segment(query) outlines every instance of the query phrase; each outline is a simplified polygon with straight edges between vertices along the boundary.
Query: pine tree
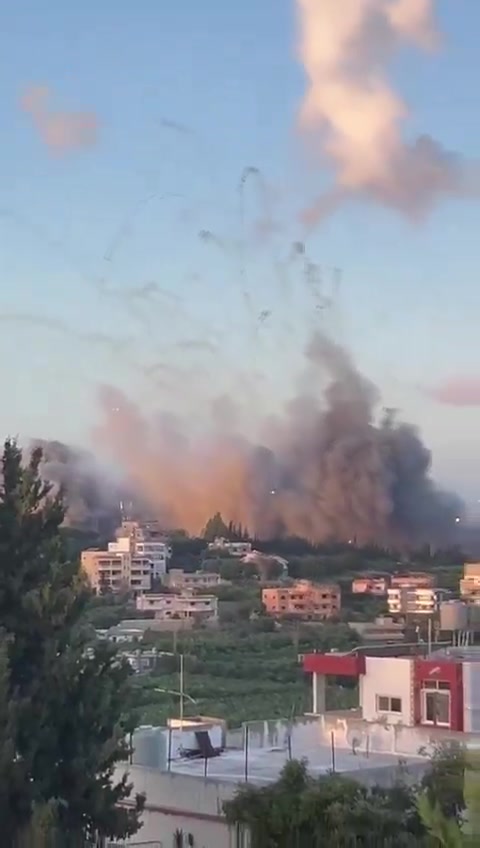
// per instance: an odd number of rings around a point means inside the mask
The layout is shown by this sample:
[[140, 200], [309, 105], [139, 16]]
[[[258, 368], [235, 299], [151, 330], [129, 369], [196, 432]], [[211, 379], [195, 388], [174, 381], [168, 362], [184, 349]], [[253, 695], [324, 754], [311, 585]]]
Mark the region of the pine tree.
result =
[[129, 757], [123, 717], [130, 700], [129, 668], [118, 660], [112, 647], [103, 644], [90, 648], [83, 614], [89, 595], [77, 562], [68, 561], [60, 530], [65, 515], [61, 494], [50, 498], [50, 487], [40, 479], [41, 450], [34, 451], [27, 465], [23, 466], [21, 452], [13, 440], [4, 444], [0, 498], [0, 810], [2, 845], [21, 846], [36, 814], [47, 811], [50, 819], [53, 814], [63, 847], [76, 846], [97, 835], [122, 838], [138, 831], [143, 798], [135, 798], [128, 810], [116, 805], [130, 797], [131, 789], [125, 779], [116, 784], [112, 776], [115, 765]]
[[219, 512], [216, 512], [213, 517], [209, 519], [202, 534], [204, 539], [208, 541], [214, 541], [215, 538], [228, 537], [228, 528]]

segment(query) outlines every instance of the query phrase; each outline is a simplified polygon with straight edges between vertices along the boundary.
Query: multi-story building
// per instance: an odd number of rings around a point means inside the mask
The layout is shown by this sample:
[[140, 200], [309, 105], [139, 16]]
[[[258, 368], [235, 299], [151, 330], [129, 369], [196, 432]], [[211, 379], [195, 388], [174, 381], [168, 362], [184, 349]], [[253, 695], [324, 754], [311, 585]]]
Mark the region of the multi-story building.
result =
[[476, 600], [480, 600], [480, 563], [465, 563], [464, 568], [464, 573], [463, 577], [460, 581], [460, 593], [463, 598], [474, 601]]
[[306, 580], [300, 580], [295, 582], [293, 586], [271, 587], [262, 590], [262, 602], [267, 614], [276, 617], [294, 616], [310, 619], [322, 619], [336, 616], [341, 610], [341, 594], [340, 587], [335, 584], [316, 584]]
[[232, 556], [236, 556], [240, 557], [251, 552], [252, 550], [252, 543], [244, 541], [230, 541], [222, 537], [218, 537], [208, 544], [208, 550], [213, 551], [226, 553]]
[[147, 524], [131, 521], [124, 521], [117, 532], [117, 541], [109, 544], [109, 550], [118, 549], [122, 550], [126, 549], [135, 555], [146, 557], [151, 560], [153, 566], [152, 571], [152, 577], [159, 579], [166, 573], [168, 560], [171, 555], [171, 548], [167, 539], [154, 523]]
[[219, 573], [204, 571], [197, 571], [192, 573], [186, 572], [182, 569], [176, 569], [172, 568], [165, 576], [163, 580], [164, 585], [172, 589], [183, 590], [207, 589], [220, 585], [221, 579]]
[[[364, 654], [310, 654], [303, 658], [304, 670], [313, 674], [313, 713], [325, 713], [325, 680], [329, 675], [352, 677], [359, 679], [359, 710], [363, 721], [374, 725], [385, 722], [392, 736], [392, 727], [425, 729], [425, 742], [429, 743], [428, 732], [436, 728], [462, 732], [480, 732], [480, 650], [474, 647], [450, 648], [432, 651], [425, 656], [402, 655], [402, 649], [396, 655], [382, 656]], [[418, 750], [422, 737], [410, 733], [412, 744]], [[408, 743], [409, 734], [405, 733], [404, 744]], [[375, 728], [372, 728], [371, 739], [373, 744]]]
[[89, 550], [82, 552], [81, 563], [90, 583], [96, 592], [107, 590], [115, 592], [126, 590], [137, 592], [150, 591], [154, 578], [161, 579], [166, 572], [167, 560], [171, 553], [168, 541], [164, 539], [150, 538], [150, 531], [138, 522], [124, 522], [117, 532], [116, 540], [108, 543], [107, 551]]
[[440, 605], [450, 594], [447, 590], [428, 587], [392, 587], [387, 590], [388, 607], [390, 615], [434, 615], [439, 611]]
[[212, 623], [218, 621], [218, 600], [216, 596], [210, 595], [195, 595], [191, 593], [184, 592], [179, 594], [169, 594], [163, 593], [143, 594], [136, 597], [136, 609], [145, 612], [153, 612], [156, 619], [164, 620], [171, 619], [192, 619], [199, 622], [206, 621]]
[[390, 584], [390, 580], [389, 577], [382, 575], [365, 575], [355, 578], [352, 582], [352, 593], [357, 594], [366, 594], [381, 597], [385, 597]]
[[115, 551], [87, 550], [82, 552], [81, 559], [82, 568], [95, 592], [100, 593], [107, 591], [118, 592], [122, 591], [143, 592], [150, 590], [152, 578], [152, 564], [150, 560], [143, 557], [132, 556], [129, 551]]
[[406, 588], [408, 589], [434, 587], [435, 585], [435, 580], [434, 575], [423, 572], [409, 572], [402, 574], [398, 574], [392, 575], [390, 582], [391, 588]]

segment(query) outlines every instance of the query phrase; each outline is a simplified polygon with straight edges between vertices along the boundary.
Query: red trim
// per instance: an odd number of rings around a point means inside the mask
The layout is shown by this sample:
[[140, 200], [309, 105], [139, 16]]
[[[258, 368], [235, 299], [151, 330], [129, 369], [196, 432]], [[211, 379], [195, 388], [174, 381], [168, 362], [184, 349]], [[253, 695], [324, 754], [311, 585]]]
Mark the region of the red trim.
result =
[[350, 654], [346, 655], [331, 653], [329, 654], [309, 654], [304, 656], [303, 665], [303, 669], [305, 672], [337, 676], [358, 677], [365, 673], [365, 657], [363, 654], [359, 655], [354, 655]]
[[421, 691], [426, 680], [434, 680], [448, 683], [450, 688], [450, 730], [463, 731], [464, 727], [463, 675], [463, 667], [461, 662], [414, 659], [414, 724], [422, 724], [421, 699]]

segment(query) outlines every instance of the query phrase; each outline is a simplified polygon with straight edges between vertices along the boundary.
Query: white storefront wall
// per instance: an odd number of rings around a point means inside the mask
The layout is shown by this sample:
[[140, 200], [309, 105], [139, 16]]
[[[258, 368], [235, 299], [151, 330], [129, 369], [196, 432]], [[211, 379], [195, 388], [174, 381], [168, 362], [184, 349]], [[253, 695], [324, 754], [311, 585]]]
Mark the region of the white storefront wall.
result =
[[[367, 721], [375, 722], [384, 720], [390, 723], [400, 723], [410, 726], [414, 724], [413, 707], [413, 662], [412, 658], [366, 657], [366, 674], [361, 676], [359, 681], [360, 701], [363, 717]], [[384, 698], [389, 700], [388, 706], [385, 710]], [[401, 710], [396, 710], [399, 705]], [[390, 709], [395, 706], [395, 710]]]
[[464, 720], [464, 732], [480, 732], [480, 662], [463, 661], [463, 668]]

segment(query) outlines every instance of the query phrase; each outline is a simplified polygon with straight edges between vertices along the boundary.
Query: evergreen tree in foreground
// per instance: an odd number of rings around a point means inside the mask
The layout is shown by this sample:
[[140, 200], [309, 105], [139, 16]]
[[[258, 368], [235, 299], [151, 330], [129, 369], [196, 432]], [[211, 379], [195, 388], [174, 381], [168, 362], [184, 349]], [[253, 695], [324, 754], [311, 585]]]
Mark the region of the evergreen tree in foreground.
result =
[[87, 651], [88, 637], [82, 618], [89, 594], [81, 576], [78, 562], [68, 562], [59, 532], [65, 514], [61, 497], [50, 498], [50, 487], [39, 478], [41, 451], [33, 452], [28, 465], [22, 466], [22, 455], [14, 440], [4, 443], [0, 492], [0, 826], [2, 846], [40, 845], [40, 839], [29, 842], [26, 838], [40, 812], [54, 822], [63, 847], [83, 845], [83, 840], [103, 836], [122, 839], [138, 831], [143, 798], [130, 799], [127, 808], [116, 806], [130, 797], [131, 789], [125, 778], [116, 784], [113, 778], [114, 765], [129, 758], [124, 717], [130, 704], [129, 667], [117, 660], [114, 649], [103, 643]]

